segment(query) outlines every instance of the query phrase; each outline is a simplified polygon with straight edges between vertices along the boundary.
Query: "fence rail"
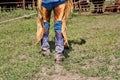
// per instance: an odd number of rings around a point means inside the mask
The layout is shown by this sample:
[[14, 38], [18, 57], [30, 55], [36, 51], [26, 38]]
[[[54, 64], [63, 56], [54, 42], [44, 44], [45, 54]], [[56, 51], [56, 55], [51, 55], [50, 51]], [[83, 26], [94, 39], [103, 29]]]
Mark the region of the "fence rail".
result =
[[23, 18], [32, 16], [38, 14], [36, 13], [32, 13], [32, 14], [20, 16], [20, 17], [15, 18], [7, 20], [1, 21], [0, 24], [5, 23], [11, 21], [12, 21]]
[[[115, 12], [120, 13], [120, 4], [119, 2], [119, 6], [116, 1], [107, 1], [101, 0], [103, 1], [97, 1], [97, 0], [94, 2], [89, 2], [86, 0], [75, 0], [77, 1], [73, 0], [74, 9], [79, 11], [80, 13], [85, 12], [99, 13], [99, 14], [107, 12]], [[106, 4], [107, 2], [107, 6]]]
[[28, 9], [29, 4], [32, 9], [36, 7], [36, 5], [37, 1], [31, 0], [33, 1], [29, 1], [21, 0], [23, 1], [20, 1], [16, 2], [18, 1], [14, 2], [0, 2], [0, 9], [1, 11], [5, 10], [16, 9], [19, 7], [19, 8]]
[[[90, 2], [87, 2], [83, 4], [83, 2], [82, 4], [80, 0], [76, 2], [73, 2], [74, 8], [80, 12], [80, 13], [85, 12], [93, 13], [91, 12], [95, 10], [93, 9], [98, 9], [96, 8], [104, 10], [105, 13], [105, 10], [109, 12], [111, 9], [114, 11], [114, 8], [118, 7], [120, 5], [116, 5], [111, 1], [107, 1], [108, 3], [107, 4], [109, 5], [105, 5], [101, 6], [98, 8], [99, 5], [101, 5], [101, 4], [97, 4], [97, 7], [92, 4], [94, 3]], [[35, 15], [38, 13], [34, 13], [27, 15], [26, 12], [26, 4], [31, 4], [33, 8], [33, 5], [34, 7], [36, 2], [30, 1], [26, 1], [26, 3], [24, 2], [6, 2], [0, 3], [0, 5], [5, 4], [21, 4], [21, 5], [23, 9], [23, 13], [25, 13], [21, 16], [16, 18], [10, 19], [7, 20], [7, 18], [5, 21], [1, 21], [0, 24], [11, 21], [19, 19], [26, 17], [33, 16], [31, 15]], [[92, 15], [90, 14], [84, 14], [87, 15]], [[117, 14], [120, 12], [120, 8], [119, 11]], [[85, 1], [87, 0], [83, 0], [81, 1]], [[9, 9], [11, 8], [7, 8], [5, 9]]]

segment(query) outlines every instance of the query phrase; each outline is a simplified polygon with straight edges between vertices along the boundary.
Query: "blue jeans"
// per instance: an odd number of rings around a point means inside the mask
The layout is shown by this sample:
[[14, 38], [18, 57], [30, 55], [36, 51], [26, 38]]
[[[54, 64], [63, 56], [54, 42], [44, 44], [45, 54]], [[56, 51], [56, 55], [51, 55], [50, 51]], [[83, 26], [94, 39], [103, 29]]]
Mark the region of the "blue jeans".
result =
[[65, 2], [68, 0], [59, 0], [58, 2], [48, 3], [50, 4], [42, 3], [42, 11], [40, 12], [42, 12], [44, 24], [45, 32], [41, 41], [42, 49], [45, 50], [50, 49], [49, 42], [49, 31], [50, 23], [49, 25], [50, 21], [51, 12], [53, 9], [54, 13], [54, 24], [55, 38], [55, 49], [56, 53], [58, 53], [62, 54], [64, 50], [64, 38], [62, 32], [62, 21], [65, 11], [64, 13], [65, 6], [66, 8]]
[[42, 6], [49, 10], [51, 10], [55, 7], [66, 2], [68, 0], [58, 0], [60, 1], [48, 3], [42, 2]]
[[[59, 21], [54, 24], [55, 36], [55, 51], [60, 54], [62, 54], [64, 50], [64, 38], [61, 32], [62, 23], [63, 22]], [[49, 42], [49, 28], [50, 26], [48, 22], [44, 22], [44, 26], [46, 31], [43, 36], [42, 41], [41, 39], [42, 50], [45, 50], [50, 49]]]

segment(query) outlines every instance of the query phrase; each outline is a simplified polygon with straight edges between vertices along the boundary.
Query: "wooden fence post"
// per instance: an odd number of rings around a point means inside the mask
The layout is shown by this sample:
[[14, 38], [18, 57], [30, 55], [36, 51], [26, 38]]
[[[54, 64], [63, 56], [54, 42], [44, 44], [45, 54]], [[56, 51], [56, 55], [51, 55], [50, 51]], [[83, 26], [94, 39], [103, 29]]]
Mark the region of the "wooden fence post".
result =
[[23, 0], [23, 4], [24, 16], [26, 15], [25, 12], [25, 0]]
[[35, 7], [35, 2], [36, 1], [32, 0], [32, 4], [33, 10]]

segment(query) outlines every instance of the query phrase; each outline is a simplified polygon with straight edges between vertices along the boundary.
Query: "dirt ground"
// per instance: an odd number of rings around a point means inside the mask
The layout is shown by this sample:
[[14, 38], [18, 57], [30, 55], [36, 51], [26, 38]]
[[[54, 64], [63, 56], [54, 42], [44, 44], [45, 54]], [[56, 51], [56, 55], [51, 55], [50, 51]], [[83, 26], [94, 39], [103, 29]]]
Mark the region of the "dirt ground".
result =
[[[101, 78], [99, 77], [85, 77], [85, 76], [81, 74], [82, 75], [78, 74], [69, 72], [64, 69], [64, 67], [58, 64], [55, 64], [54, 67], [50, 68], [44, 67], [41, 69], [40, 70], [35, 76], [36, 77], [32, 80], [101, 80]], [[54, 70], [54, 72], [50, 72], [53, 71]]]

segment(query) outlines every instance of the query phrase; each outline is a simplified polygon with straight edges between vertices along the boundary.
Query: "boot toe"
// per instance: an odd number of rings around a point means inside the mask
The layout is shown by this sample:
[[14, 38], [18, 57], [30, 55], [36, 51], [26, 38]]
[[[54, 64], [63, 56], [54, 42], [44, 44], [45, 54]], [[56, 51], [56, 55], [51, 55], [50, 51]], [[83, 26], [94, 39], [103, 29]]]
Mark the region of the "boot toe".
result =
[[60, 54], [56, 53], [55, 56], [55, 60], [54, 58], [55, 63], [59, 63], [63, 62], [65, 58], [63, 54]]
[[51, 53], [49, 49], [47, 50], [42, 50], [41, 53], [43, 56], [47, 57], [47, 58], [51, 56]]

